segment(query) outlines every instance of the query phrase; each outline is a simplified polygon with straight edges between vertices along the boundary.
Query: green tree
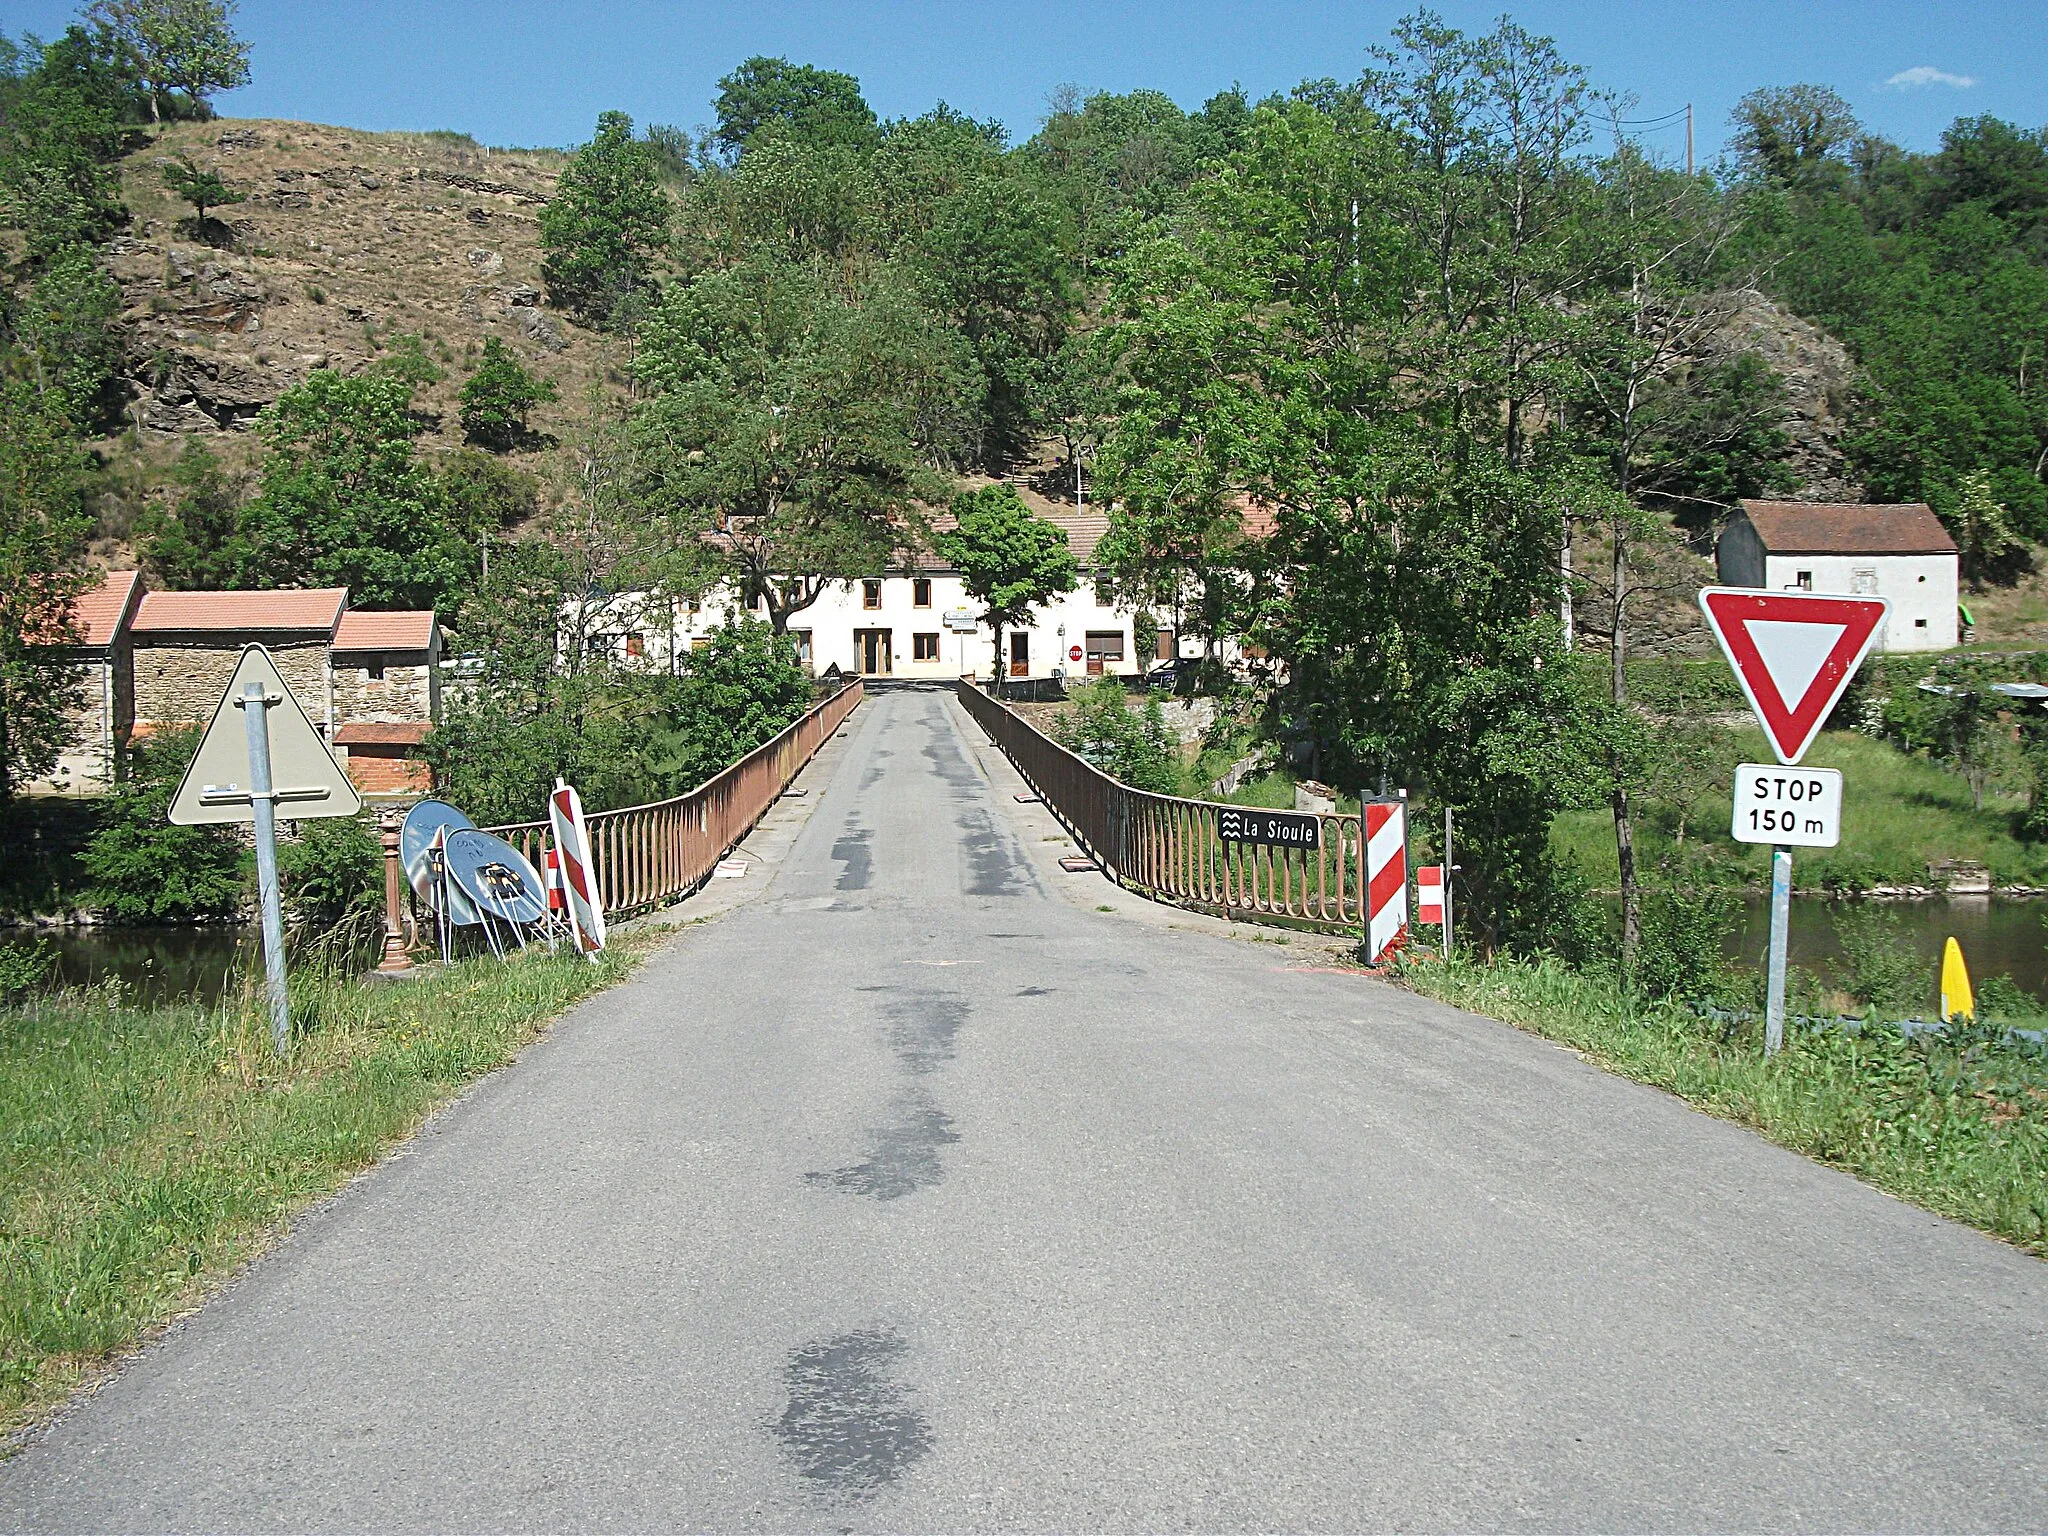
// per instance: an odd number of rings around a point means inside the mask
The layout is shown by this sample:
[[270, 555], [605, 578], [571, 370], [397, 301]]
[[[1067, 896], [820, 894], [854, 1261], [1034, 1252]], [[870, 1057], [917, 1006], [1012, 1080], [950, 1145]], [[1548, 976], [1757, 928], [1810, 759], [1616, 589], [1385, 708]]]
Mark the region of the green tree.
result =
[[2001, 559], [2020, 543], [2009, 514], [1993, 493], [1991, 477], [1986, 471], [1978, 470], [1964, 476], [1955, 504], [1955, 511], [1948, 520], [1960, 548], [1962, 568], [1974, 591], [1982, 592], [1985, 568]]
[[170, 93], [182, 90], [203, 112], [208, 96], [246, 84], [250, 78], [248, 46], [232, 30], [236, 0], [95, 0], [84, 15], [120, 42], [138, 77], [147, 85], [152, 119], [160, 122]]
[[961, 571], [967, 594], [984, 605], [983, 621], [991, 627], [997, 660], [996, 677], [1002, 677], [1004, 629], [1028, 622], [1031, 610], [1075, 588], [1080, 576], [1063, 528], [1033, 514], [1013, 485], [1000, 483], [957, 496], [952, 503], [955, 528], [939, 535], [935, 543], [943, 556]]
[[651, 280], [655, 261], [667, 242], [674, 208], [662, 184], [661, 160], [654, 146], [634, 138], [632, 118], [622, 112], [601, 113], [594, 138], [579, 149], [562, 172], [556, 191], [540, 218], [543, 272], [552, 301], [596, 324], [629, 326]]
[[930, 463], [958, 455], [968, 434], [960, 408], [977, 394], [973, 360], [962, 342], [921, 302], [914, 287], [889, 270], [849, 294], [813, 266], [758, 256], [738, 266], [704, 273], [671, 291], [648, 321], [639, 374], [652, 393], [636, 412], [635, 431], [653, 499], [690, 543], [702, 532], [724, 551], [741, 596], [761, 599], [778, 634], [829, 585], [881, 571], [911, 537], [908, 522], [920, 497], [938, 490]]
[[106, 44], [75, 26], [61, 39], [37, 52], [35, 66], [4, 82], [0, 97], [0, 216], [24, 232], [29, 258], [38, 262], [74, 246], [95, 244], [107, 237], [125, 217], [113, 164], [122, 152], [129, 85]]
[[539, 506], [539, 486], [532, 476], [490, 454], [465, 447], [448, 456], [437, 473], [452, 527], [465, 544], [479, 544], [535, 517]]
[[119, 418], [109, 387], [120, 362], [122, 339], [118, 326], [121, 292], [91, 248], [76, 244], [53, 253], [31, 282], [16, 291], [7, 319], [19, 358], [41, 392], [57, 397], [76, 427], [87, 432]]
[[86, 461], [64, 413], [62, 395], [41, 395], [20, 378], [0, 378], [0, 806], [14, 797], [25, 784], [49, 772], [73, 735], [72, 709], [82, 698], [81, 679], [62, 648], [77, 639], [72, 604], [90, 580], [83, 559], [92, 521], [84, 500]]
[[159, 732], [131, 748], [128, 773], [107, 795], [102, 821], [83, 851], [82, 864], [90, 883], [88, 899], [106, 921], [137, 924], [184, 923], [233, 917], [248, 892], [243, 848], [227, 826], [173, 826], [168, 819], [169, 804], [201, 740], [198, 729]]
[[662, 691], [661, 710], [652, 723], [651, 753], [656, 770], [675, 792], [701, 784], [789, 727], [811, 707], [814, 690], [809, 676], [795, 663], [789, 641], [763, 622], [741, 618], [713, 630], [706, 643], [687, 654], [679, 681]]
[[214, 169], [201, 167], [187, 153], [181, 153], [162, 169], [163, 180], [172, 192], [195, 209], [193, 228], [202, 239], [207, 235], [207, 209], [237, 204], [246, 200], [246, 195], [230, 187]]
[[242, 477], [225, 469], [218, 458], [200, 441], [189, 439], [169, 471], [165, 499], [145, 509], [136, 519], [135, 540], [140, 562], [159, 585], [175, 590], [219, 590], [236, 584], [242, 553], [235, 540], [247, 488]]
[[500, 451], [510, 450], [526, 438], [531, 408], [558, 398], [557, 386], [530, 373], [499, 337], [486, 337], [478, 368], [464, 385], [460, 395], [461, 421], [470, 440]]
[[259, 418], [258, 431], [265, 444], [261, 492], [242, 510], [234, 543], [235, 580], [242, 585], [346, 585], [355, 603], [367, 607], [444, 607], [471, 563], [451, 525], [441, 485], [416, 461], [410, 383], [372, 370], [349, 378], [322, 368], [278, 398]]
[[1159, 794], [1174, 794], [1180, 787], [1180, 758], [1166, 726], [1160, 701], [1155, 695], [1147, 698], [1142, 714], [1130, 709], [1121, 681], [1107, 676], [1070, 691], [1070, 707], [1054, 718], [1052, 732], [1054, 739], [1099, 769], [1132, 788]]
[[1730, 125], [1736, 130], [1731, 144], [1750, 171], [1789, 184], [1810, 185], [1831, 179], [1842, 167], [1841, 154], [1861, 130], [1848, 104], [1832, 88], [1807, 84], [1754, 89], [1741, 99], [1731, 113]]
[[729, 157], [737, 158], [764, 131], [807, 143], [870, 147], [880, 137], [875, 114], [862, 97], [858, 80], [853, 76], [808, 65], [791, 65], [786, 59], [755, 56], [719, 81], [714, 139]]

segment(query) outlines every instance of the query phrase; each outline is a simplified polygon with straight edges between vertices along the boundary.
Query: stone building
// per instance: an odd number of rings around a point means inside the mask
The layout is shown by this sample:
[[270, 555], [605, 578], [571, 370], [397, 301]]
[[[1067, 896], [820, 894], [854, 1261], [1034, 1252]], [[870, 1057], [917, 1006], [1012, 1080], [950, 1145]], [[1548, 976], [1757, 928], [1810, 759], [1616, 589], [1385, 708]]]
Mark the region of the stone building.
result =
[[1744, 500], [1716, 544], [1717, 576], [1723, 586], [1886, 597], [1892, 606], [1877, 647], [1889, 653], [1953, 649], [1958, 643], [1959, 570], [1957, 545], [1927, 504], [1835, 504]]
[[79, 666], [81, 695], [72, 712], [73, 738], [50, 775], [30, 787], [47, 790], [86, 790], [102, 788], [112, 780], [133, 724], [133, 680], [129, 660], [129, 626], [142, 593], [138, 572], [107, 572], [96, 585], [78, 596], [73, 603], [66, 637], [57, 644]]
[[432, 611], [373, 612], [349, 609], [346, 588], [211, 592], [147, 592], [137, 572], [110, 572], [74, 605], [73, 640], [62, 648], [88, 670], [89, 693], [79, 712], [75, 744], [44, 789], [102, 788], [130, 742], [167, 727], [202, 724], [211, 718], [248, 643], [263, 643], [304, 712], [340, 752], [358, 786], [371, 793], [425, 792], [432, 778], [418, 751], [440, 713], [442, 634]]
[[210, 719], [248, 643], [260, 643], [268, 648], [282, 677], [309, 718], [331, 740], [337, 721], [329, 661], [332, 641], [347, 606], [346, 588], [296, 590], [146, 593], [132, 623], [136, 730], [142, 734], [166, 725], [204, 723]]

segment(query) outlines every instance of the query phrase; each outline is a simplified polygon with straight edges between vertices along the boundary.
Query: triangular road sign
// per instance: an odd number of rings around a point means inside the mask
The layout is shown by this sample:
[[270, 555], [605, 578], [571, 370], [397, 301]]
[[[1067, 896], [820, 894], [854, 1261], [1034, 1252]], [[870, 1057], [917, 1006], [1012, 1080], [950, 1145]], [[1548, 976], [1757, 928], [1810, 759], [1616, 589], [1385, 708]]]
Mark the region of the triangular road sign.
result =
[[1700, 604], [1781, 765], [1797, 765], [1880, 633], [1891, 604], [1881, 597], [1851, 597], [1708, 587], [1700, 592]]
[[251, 681], [260, 684], [268, 702], [267, 725], [276, 813], [279, 819], [302, 819], [353, 815], [361, 810], [362, 800], [341, 766], [284, 682], [267, 650], [259, 644], [246, 645], [236, 670], [170, 806], [169, 821], [181, 825], [251, 822], [254, 818], [247, 739], [241, 702]]

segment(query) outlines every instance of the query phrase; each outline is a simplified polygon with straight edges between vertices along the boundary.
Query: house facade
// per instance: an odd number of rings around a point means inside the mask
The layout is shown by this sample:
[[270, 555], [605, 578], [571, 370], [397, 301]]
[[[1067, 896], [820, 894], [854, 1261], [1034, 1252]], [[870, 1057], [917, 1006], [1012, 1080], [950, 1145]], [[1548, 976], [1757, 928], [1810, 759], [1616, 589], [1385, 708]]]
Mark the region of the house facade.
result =
[[210, 592], [148, 592], [138, 572], [109, 572], [74, 604], [72, 628], [83, 640], [63, 648], [88, 670], [88, 701], [76, 723], [74, 744], [53, 777], [36, 787], [60, 790], [103, 789], [131, 742], [163, 729], [204, 723], [211, 718], [248, 643], [267, 647], [295, 700], [344, 759], [353, 778], [368, 792], [424, 792], [431, 784], [418, 750], [439, 714], [442, 636], [431, 611], [381, 612], [350, 610], [346, 588]]
[[1877, 648], [1890, 652], [1939, 651], [1958, 644], [1959, 563], [1956, 544], [1927, 504], [1822, 504], [1744, 500], [1716, 544], [1717, 574], [1722, 586], [1886, 597], [1892, 608]]
[[[995, 635], [981, 619], [983, 605], [968, 595], [963, 575], [932, 553], [907, 568], [829, 585], [814, 603], [788, 618], [799, 659], [812, 673], [945, 680], [971, 674], [986, 677], [998, 670]], [[1108, 524], [1104, 515], [1057, 508], [1040, 514], [1064, 529], [1082, 576], [1077, 587], [1032, 610], [1027, 623], [1004, 631], [999, 675], [1012, 679], [1138, 675], [1173, 656], [1199, 657], [1203, 642], [1174, 632], [1108, 600], [1094, 579], [1093, 553]], [[731, 589], [720, 589], [695, 602], [626, 592], [579, 616], [587, 650], [621, 662], [665, 669], [737, 614], [766, 618], [765, 604], [746, 605]]]

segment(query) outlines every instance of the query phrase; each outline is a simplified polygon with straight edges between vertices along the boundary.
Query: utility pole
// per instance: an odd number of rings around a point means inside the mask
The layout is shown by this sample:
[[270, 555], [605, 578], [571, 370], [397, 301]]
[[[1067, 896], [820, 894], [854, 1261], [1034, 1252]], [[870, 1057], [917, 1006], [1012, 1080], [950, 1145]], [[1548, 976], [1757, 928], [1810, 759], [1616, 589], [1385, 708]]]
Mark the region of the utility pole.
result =
[[1694, 173], [1694, 153], [1693, 108], [1689, 101], [1685, 107], [1686, 118], [1685, 138], [1686, 170], [1689, 177]]

